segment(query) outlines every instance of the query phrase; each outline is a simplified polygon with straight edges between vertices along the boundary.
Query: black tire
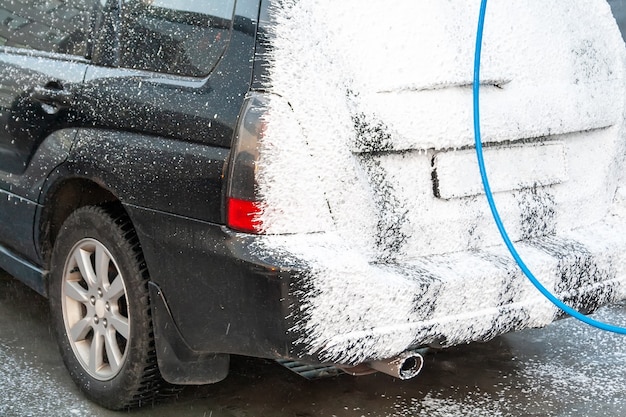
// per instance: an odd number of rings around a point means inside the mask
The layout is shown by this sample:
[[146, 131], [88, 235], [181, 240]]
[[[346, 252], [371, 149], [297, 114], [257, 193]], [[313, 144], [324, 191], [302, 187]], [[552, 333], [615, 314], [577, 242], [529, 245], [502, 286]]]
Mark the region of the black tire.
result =
[[162, 380], [157, 365], [148, 293], [148, 273], [136, 234], [129, 219], [123, 210], [90, 206], [78, 209], [67, 218], [56, 239], [52, 255], [49, 285], [49, 297], [53, 324], [63, 359], [74, 381], [91, 400], [109, 409], [120, 410], [152, 403], [161, 395], [170, 396], [174, 390]]

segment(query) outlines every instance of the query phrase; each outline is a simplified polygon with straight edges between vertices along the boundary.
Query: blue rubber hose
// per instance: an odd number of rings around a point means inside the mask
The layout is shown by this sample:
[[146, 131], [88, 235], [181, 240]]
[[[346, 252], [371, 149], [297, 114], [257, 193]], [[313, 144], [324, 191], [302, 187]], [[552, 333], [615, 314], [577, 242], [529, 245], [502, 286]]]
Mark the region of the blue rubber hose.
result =
[[487, 0], [481, 0], [476, 41], [474, 63], [473, 94], [473, 114], [474, 130], [476, 153], [482, 181], [484, 189], [493, 217], [501, 236], [513, 258], [526, 276], [537, 289], [550, 301], [557, 307], [569, 315], [587, 324], [602, 330], [626, 335], [626, 328], [613, 325], [595, 320], [581, 313], [570, 307], [560, 300], [541, 284], [526, 265], [517, 251], [508, 234], [504, 226], [494, 201], [486, 172], [483, 154], [480, 126], [480, 108], [479, 101], [480, 79], [480, 65], [483, 33], [487, 3]]

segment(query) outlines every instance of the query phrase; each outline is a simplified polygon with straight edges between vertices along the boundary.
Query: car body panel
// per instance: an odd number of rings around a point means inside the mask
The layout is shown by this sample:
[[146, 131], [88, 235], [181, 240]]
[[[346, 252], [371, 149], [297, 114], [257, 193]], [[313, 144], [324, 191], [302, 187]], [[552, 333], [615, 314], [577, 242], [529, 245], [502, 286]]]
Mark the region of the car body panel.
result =
[[[76, 94], [83, 79], [87, 64], [69, 56], [36, 52], [27, 54], [14, 48], [7, 48], [0, 56], [0, 65], [3, 69], [0, 78], [0, 88], [2, 92], [2, 101], [0, 105], [0, 124], [5, 127], [0, 133], [0, 209], [5, 221], [0, 222], [0, 242], [18, 253], [22, 253], [32, 261], [37, 261], [36, 250], [34, 252], [32, 226], [38, 195], [38, 188], [41, 184], [42, 178], [49, 173], [56, 163], [62, 162], [64, 151], [55, 153], [61, 143], [67, 143], [67, 132], [60, 130], [71, 125], [74, 118], [74, 113], [48, 103], [39, 101], [32, 96], [36, 88], [54, 90], [59, 89], [71, 95]], [[52, 155], [48, 157], [48, 148]]]
[[62, 181], [69, 178], [87, 178], [102, 185], [112, 193], [124, 204], [132, 205], [217, 223], [221, 222], [222, 174], [228, 150], [221, 148], [169, 138], [150, 136], [144, 134], [93, 128], [79, 130], [71, 152], [67, 159], [47, 180], [43, 195]]

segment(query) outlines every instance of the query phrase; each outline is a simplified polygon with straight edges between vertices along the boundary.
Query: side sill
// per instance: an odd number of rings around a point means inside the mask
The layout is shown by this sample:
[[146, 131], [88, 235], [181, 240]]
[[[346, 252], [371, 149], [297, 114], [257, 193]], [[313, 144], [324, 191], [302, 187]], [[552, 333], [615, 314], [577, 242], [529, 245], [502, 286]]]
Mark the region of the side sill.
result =
[[29, 262], [23, 259], [4, 247], [0, 246], [0, 268], [4, 269], [8, 273], [28, 286], [38, 293], [47, 298], [47, 288], [45, 284], [48, 272]]
[[149, 286], [154, 333], [158, 366], [162, 376], [168, 383], [184, 385], [198, 385], [215, 383], [225, 379], [228, 374], [230, 359], [228, 354], [198, 352], [192, 350], [182, 338], [171, 316], [165, 299], [158, 285], [150, 281]]

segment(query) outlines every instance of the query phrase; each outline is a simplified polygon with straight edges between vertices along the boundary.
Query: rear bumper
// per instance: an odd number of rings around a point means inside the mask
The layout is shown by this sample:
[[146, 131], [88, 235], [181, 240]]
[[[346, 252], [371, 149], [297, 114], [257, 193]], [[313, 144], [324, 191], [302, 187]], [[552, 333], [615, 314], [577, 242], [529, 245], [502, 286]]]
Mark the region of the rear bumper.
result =
[[[353, 364], [368, 360], [392, 357], [412, 347], [433, 343], [449, 346], [473, 341], [488, 340], [500, 334], [529, 327], [542, 327], [561, 317], [562, 313], [543, 298], [522, 273], [503, 246], [468, 252], [463, 252], [417, 259], [400, 264], [371, 264], [361, 260], [348, 248], [328, 242], [298, 244], [285, 239], [276, 247], [291, 247], [297, 252], [310, 254], [307, 282], [300, 283], [302, 290], [294, 294], [300, 307], [296, 314], [297, 319], [292, 331], [298, 332], [305, 351], [323, 361]], [[617, 215], [600, 223], [573, 231], [566, 235], [545, 237], [519, 243], [517, 247], [525, 262], [546, 287], [577, 310], [588, 313], [603, 305], [626, 297], [626, 222]]]
[[[332, 233], [283, 236], [255, 236], [233, 233], [221, 227], [153, 212], [143, 212], [137, 226], [153, 281], [160, 287], [172, 320], [186, 346], [195, 353], [230, 353], [272, 358], [287, 358], [344, 364], [355, 364], [374, 359], [390, 358], [410, 348], [435, 343], [446, 346], [488, 339], [513, 330], [544, 326], [561, 317], [561, 313], [537, 292], [501, 245], [474, 251], [430, 256], [392, 264], [371, 263]], [[524, 260], [543, 284], [574, 308], [586, 313], [600, 306], [626, 297], [626, 220], [615, 214], [602, 222], [561, 235], [534, 239], [516, 245]]]

